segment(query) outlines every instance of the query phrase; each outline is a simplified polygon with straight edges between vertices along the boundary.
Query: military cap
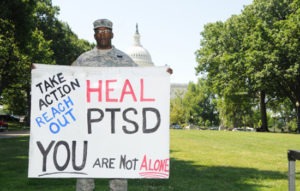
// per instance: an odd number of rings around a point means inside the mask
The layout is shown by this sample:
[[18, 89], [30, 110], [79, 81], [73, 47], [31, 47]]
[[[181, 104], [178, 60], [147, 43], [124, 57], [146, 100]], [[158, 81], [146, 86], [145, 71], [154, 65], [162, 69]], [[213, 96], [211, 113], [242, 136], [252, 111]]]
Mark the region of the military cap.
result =
[[104, 27], [112, 29], [112, 22], [110, 20], [106, 19], [99, 19], [95, 21], [94, 20], [93, 26], [94, 24], [94, 29], [101, 27]]

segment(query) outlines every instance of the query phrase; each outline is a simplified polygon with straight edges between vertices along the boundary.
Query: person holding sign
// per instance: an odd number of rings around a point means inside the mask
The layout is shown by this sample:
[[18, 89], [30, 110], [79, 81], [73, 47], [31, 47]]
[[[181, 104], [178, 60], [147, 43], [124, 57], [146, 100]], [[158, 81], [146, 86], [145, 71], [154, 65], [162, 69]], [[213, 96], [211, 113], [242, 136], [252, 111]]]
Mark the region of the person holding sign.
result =
[[[107, 19], [99, 19], [93, 22], [94, 28], [94, 37], [97, 43], [97, 45], [93, 49], [82, 54], [71, 64], [74, 66], [82, 66], [89, 67], [87, 66], [96, 67], [136, 67], [137, 65], [128, 55], [114, 47], [111, 42], [113, 37], [112, 27], [113, 23]], [[86, 178], [78, 179], [77, 178], [76, 191], [93, 191], [95, 188], [94, 179]], [[127, 179], [113, 179], [109, 181], [109, 185], [110, 191], [127, 191]], [[168, 68], [167, 71], [168, 73], [172, 74], [173, 72], [171, 68]]]
[[[74, 66], [83, 66], [104, 67], [133, 67], [138, 66], [128, 55], [114, 47], [111, 42], [113, 36], [112, 27], [113, 23], [107, 19], [99, 19], [93, 22], [94, 28], [94, 37], [97, 43], [97, 45], [93, 49], [82, 54], [71, 64]], [[77, 179], [76, 191], [91, 191], [95, 189], [94, 179]], [[109, 186], [111, 191], [127, 191], [127, 180], [123, 179], [114, 179], [109, 181]]]
[[114, 47], [111, 42], [113, 37], [112, 26], [112, 22], [106, 19], [99, 19], [94, 22], [94, 37], [98, 45], [91, 50], [84, 53], [77, 58], [78, 59], [71, 64], [74, 66], [83, 66], [104, 67], [125, 67], [138, 66], [128, 55]]

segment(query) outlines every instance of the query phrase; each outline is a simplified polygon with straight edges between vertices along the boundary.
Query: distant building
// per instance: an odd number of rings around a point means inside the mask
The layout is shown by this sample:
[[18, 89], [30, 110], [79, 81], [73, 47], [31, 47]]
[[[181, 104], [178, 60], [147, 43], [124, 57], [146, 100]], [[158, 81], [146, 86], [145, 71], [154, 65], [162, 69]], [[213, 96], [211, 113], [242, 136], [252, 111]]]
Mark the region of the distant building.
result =
[[187, 90], [188, 85], [186, 84], [181, 84], [173, 83], [175, 84], [171, 84], [170, 97], [172, 99], [178, 97], [184, 98], [183, 97]]

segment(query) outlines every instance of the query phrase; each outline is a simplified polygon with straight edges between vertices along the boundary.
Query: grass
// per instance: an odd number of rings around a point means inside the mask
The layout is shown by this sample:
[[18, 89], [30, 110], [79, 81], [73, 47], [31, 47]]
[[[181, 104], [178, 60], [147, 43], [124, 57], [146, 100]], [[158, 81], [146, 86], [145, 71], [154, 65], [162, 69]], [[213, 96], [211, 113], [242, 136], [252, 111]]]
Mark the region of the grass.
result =
[[[129, 180], [128, 191], [238, 191], [284, 191], [288, 190], [288, 182], [287, 173], [288, 169], [287, 152], [290, 149], [300, 149], [300, 135], [292, 134], [260, 133], [238, 132], [182, 130], [171, 130], [171, 151], [170, 178], [167, 180]], [[0, 139], [0, 177], [1, 191], [21, 190], [26, 191], [75, 191], [76, 179], [27, 179], [28, 157], [28, 147], [29, 141], [28, 137], [18, 137], [20, 138]], [[108, 180], [104, 179], [96, 179], [96, 190], [108, 191]], [[297, 173], [296, 190], [300, 190], [300, 180], [299, 173]], [[296, 169], [300, 168], [300, 160], [296, 164]]]

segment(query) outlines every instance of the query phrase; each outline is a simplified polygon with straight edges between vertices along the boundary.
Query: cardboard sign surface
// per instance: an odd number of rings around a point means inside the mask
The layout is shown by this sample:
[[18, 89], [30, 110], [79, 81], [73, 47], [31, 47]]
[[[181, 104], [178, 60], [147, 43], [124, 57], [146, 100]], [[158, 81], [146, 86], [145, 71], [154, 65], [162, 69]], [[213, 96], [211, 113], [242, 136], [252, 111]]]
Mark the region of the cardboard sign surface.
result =
[[28, 176], [38, 178], [55, 178], [59, 177], [80, 178], [169, 178], [169, 120], [170, 78], [165, 67], [80, 67], [34, 64], [35, 68], [32, 71], [32, 87], [31, 120]]

